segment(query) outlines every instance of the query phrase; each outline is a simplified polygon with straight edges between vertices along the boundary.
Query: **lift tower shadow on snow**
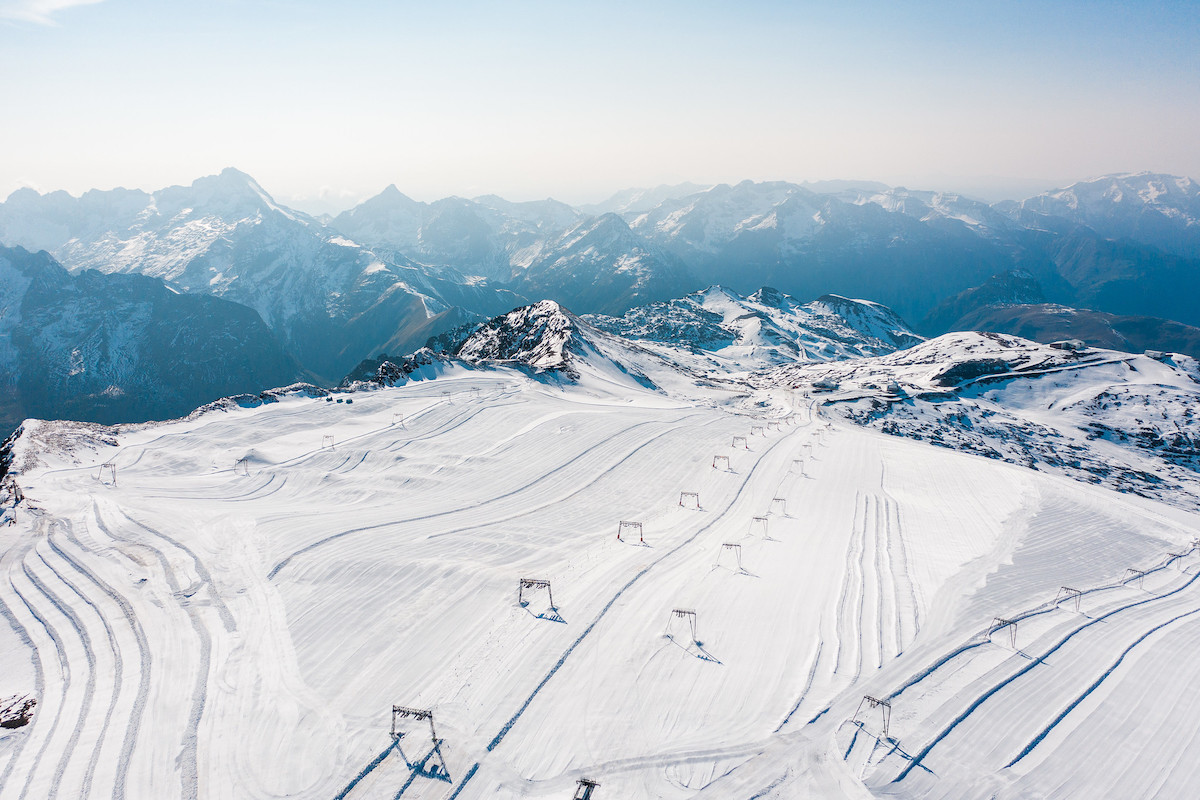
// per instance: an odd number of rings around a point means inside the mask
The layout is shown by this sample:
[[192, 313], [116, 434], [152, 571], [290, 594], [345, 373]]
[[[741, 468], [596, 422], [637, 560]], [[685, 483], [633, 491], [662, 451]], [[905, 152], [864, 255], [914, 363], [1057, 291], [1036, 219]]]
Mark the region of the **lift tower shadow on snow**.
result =
[[[419, 777], [448, 783], [452, 781], [441, 750], [442, 740], [437, 737], [432, 710], [393, 705], [390, 735], [391, 742], [350, 781], [332, 800], [344, 800], [353, 797], [354, 790], [364, 779], [383, 764], [393, 752], [398, 752], [404, 761], [409, 776], [392, 796], [401, 798]], [[428, 722], [429, 727], [430, 749], [420, 758], [411, 758], [404, 751], [402, 743], [410, 740], [414, 745], [423, 738], [417, 734], [423, 727], [422, 722]], [[414, 724], [416, 729], [404, 730]]]

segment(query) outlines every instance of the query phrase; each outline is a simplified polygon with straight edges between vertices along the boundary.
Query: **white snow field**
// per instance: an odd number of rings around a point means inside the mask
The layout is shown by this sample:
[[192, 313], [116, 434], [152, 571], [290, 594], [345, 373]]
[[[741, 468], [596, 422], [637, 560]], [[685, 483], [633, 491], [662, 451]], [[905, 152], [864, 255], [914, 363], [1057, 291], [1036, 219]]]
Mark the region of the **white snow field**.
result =
[[[18, 480], [26, 496], [14, 525], [0, 528], [0, 696], [33, 692], [40, 702], [29, 726], [0, 730], [0, 798], [571, 798], [581, 777], [600, 782], [592, 798], [1011, 797], [1190, 797], [1200, 779], [1200, 559], [1196, 514], [1170, 504], [821, 417], [818, 407], [786, 388], [762, 388], [744, 396], [722, 387], [690, 401], [585, 374], [579, 385], [535, 380], [516, 370], [450, 367], [437, 379], [353, 394], [351, 404], [304, 396], [71, 440], [62, 425], [30, 423]], [[432, 711], [433, 721], [400, 715], [392, 738], [393, 706]]]

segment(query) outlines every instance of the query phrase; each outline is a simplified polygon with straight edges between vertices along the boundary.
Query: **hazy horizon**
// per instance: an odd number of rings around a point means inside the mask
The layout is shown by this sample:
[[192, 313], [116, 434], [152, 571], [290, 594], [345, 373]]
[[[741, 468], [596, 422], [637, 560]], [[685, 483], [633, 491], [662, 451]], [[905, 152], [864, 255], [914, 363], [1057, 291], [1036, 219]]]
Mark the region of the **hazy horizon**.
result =
[[[232, 165], [177, 183], [158, 185], [135, 185], [118, 183], [110, 186], [94, 186], [74, 191], [61, 187], [43, 187], [27, 183], [14, 187], [6, 194], [0, 194], [0, 203], [19, 190], [27, 187], [43, 195], [62, 190], [75, 197], [92, 190], [106, 191], [116, 189], [140, 190], [150, 193], [174, 186], [186, 186], [198, 179], [217, 175], [225, 168], [235, 169], [248, 175], [276, 201], [290, 208], [314, 215], [335, 215], [379, 194], [392, 184], [380, 185], [376, 190], [361, 194], [346, 192], [334, 194], [325, 186], [322, 191], [297, 195], [286, 195], [275, 192], [270, 185], [248, 171]], [[1028, 179], [990, 179], [986, 177], [959, 180], [953, 186], [929, 185], [919, 182], [889, 183], [893, 187], [904, 187], [909, 189], [954, 192], [988, 202], [1024, 199], [1045, 190], [1060, 188], [1091, 176], [1064, 182]], [[578, 207], [597, 205], [623, 192], [656, 189], [694, 183], [703, 189], [722, 184], [738, 184], [741, 180], [706, 182], [681, 180], [676, 183], [617, 187], [599, 194], [570, 199], [553, 195], [509, 195], [493, 191], [482, 191], [469, 195], [451, 193], [418, 195], [400, 186], [395, 187], [411, 199], [421, 202], [432, 202], [454, 196], [473, 198], [488, 196], [497, 196], [512, 202], [554, 200]], [[782, 181], [799, 185], [813, 184], [816, 191], [824, 191], [819, 185], [825, 183], [887, 183], [869, 177], [851, 178], [834, 178], [812, 180], [776, 178], [744, 179], [759, 182]]]
[[6, 72], [9, 115], [0, 131], [0, 144], [9, 157], [0, 172], [0, 198], [23, 186], [72, 193], [122, 186], [150, 191], [235, 167], [255, 177], [278, 201], [311, 213], [339, 212], [393, 184], [416, 200], [495, 194], [514, 201], [552, 198], [576, 205], [599, 202], [621, 189], [691, 182], [865, 180], [966, 194], [987, 201], [1019, 198], [1102, 174], [1148, 170], [1200, 178], [1200, 153], [1193, 143], [1200, 126], [1200, 17], [1193, 2], [1099, 2], [891, 5], [875, 1], [852, 9], [757, 0], [731, 8], [715, 3], [610, 3], [590, 8], [524, 1], [497, 8], [474, 1], [431, 7], [408, 3], [218, 2], [169, 8], [141, 0], [0, 0], [0, 64]]

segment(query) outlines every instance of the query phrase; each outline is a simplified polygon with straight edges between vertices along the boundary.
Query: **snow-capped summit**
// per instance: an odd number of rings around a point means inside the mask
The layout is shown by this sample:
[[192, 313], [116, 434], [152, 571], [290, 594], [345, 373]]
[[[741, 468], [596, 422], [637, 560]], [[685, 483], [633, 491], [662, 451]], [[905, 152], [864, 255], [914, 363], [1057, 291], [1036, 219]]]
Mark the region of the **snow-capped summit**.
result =
[[514, 361], [538, 370], [560, 370], [570, 368], [570, 353], [582, 353], [582, 344], [577, 335], [578, 318], [566, 311], [556, 301], [545, 300], [517, 309], [480, 325], [454, 349], [453, 356], [471, 362], [486, 361]]
[[219, 174], [198, 178], [189, 186], [172, 186], [155, 193], [155, 209], [160, 217], [172, 219], [181, 214], [202, 214], [207, 217], [216, 217], [227, 220], [249, 218], [259, 214], [274, 212], [292, 219], [301, 219], [307, 216], [280, 206], [251, 176], [233, 167], [226, 167]]
[[1156, 246], [1168, 252], [1193, 258], [1200, 257], [1200, 184], [1190, 178], [1149, 172], [1138, 172], [1101, 176], [1024, 200], [1019, 205], [1019, 211], [1061, 217], [1085, 225], [1111, 239], [1128, 239]]
[[813, 225], [812, 217], [818, 212], [822, 202], [819, 196], [797, 185], [785, 182], [763, 182], [744, 181], [735, 185], [722, 184], [696, 194], [665, 201], [649, 211], [634, 217], [630, 223], [632, 228], [657, 241], [670, 245], [674, 251], [686, 257], [692, 253], [716, 254], [742, 231], [760, 228], [778, 228], [792, 238], [804, 238], [810, 235]]
[[722, 286], [712, 286], [681, 298], [637, 307], [618, 318], [596, 315], [586, 318], [598, 327], [620, 336], [706, 351], [733, 370], [746, 370], [799, 361], [822, 361], [884, 354], [923, 341], [896, 315], [883, 305], [828, 294], [806, 305], [775, 289], [764, 286], [746, 298]]
[[893, 187], [878, 192], [856, 191], [846, 191], [838, 195], [840, 199], [856, 205], [873, 204], [891, 212], [903, 214], [925, 223], [944, 225], [960, 224], [979, 234], [991, 236], [1014, 229], [1018, 225], [1012, 219], [988, 204], [953, 193]]

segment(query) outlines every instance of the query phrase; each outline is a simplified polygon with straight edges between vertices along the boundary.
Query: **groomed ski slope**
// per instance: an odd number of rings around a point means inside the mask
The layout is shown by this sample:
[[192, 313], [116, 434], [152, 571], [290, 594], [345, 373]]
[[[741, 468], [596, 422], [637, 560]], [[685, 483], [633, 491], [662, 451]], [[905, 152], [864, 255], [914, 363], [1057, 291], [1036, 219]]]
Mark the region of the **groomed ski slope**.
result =
[[[19, 478], [36, 509], [0, 532], [1, 647], [30, 653], [33, 677], [40, 702], [33, 724], [0, 738], [0, 798], [415, 798], [570, 797], [580, 776], [601, 782], [595, 798], [1173, 796], [1200, 779], [1195, 647], [1200, 637], [1200, 562], [1194, 517], [1163, 504], [822, 419], [806, 401], [776, 389], [743, 400], [715, 391], [701, 403], [595, 382], [566, 387], [532, 380], [513, 370], [453, 370], [437, 380], [353, 395], [353, 405], [300, 397], [120, 434], [118, 445], [56, 458]], [[432, 710], [440, 745], [433, 748], [427, 722], [400, 720], [401, 739], [389, 737], [392, 704]], [[854, 719], [864, 694], [888, 700], [894, 712], [885, 738], [878, 709]], [[539, 588], [517, 604], [518, 578], [550, 580], [554, 608]], [[620, 520], [641, 521], [646, 542], [616, 540]], [[1081, 590], [1080, 606], [1054, 602], [1061, 585]], [[988, 633], [995, 617], [1017, 621], [1015, 650], [1007, 627]], [[680, 506], [680, 491], [698, 492], [699, 509]], [[714, 455], [729, 456], [730, 470], [713, 468]], [[115, 463], [116, 482], [97, 465]]]

